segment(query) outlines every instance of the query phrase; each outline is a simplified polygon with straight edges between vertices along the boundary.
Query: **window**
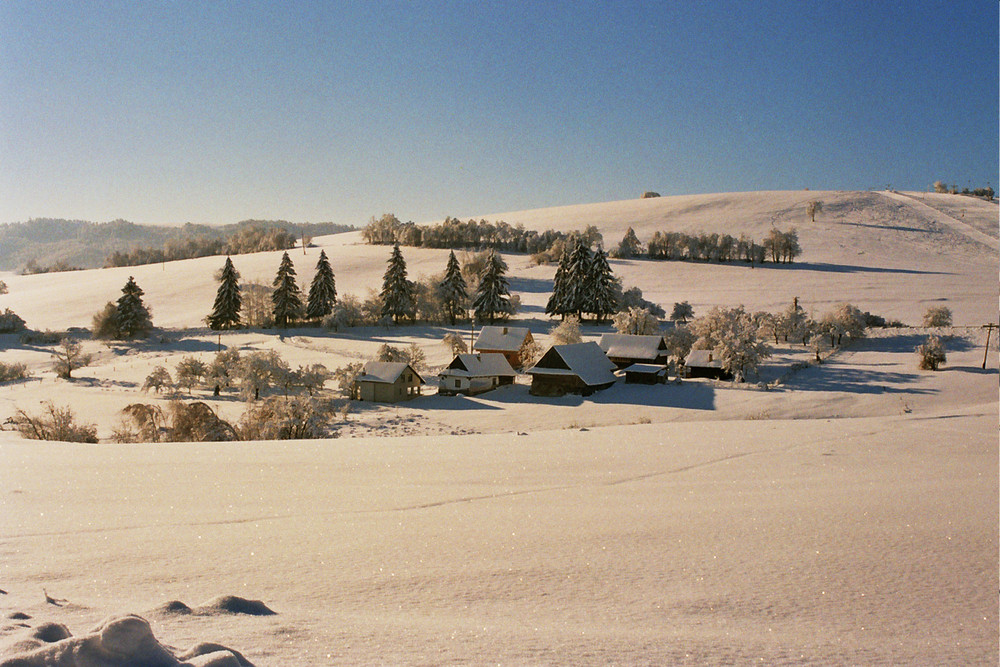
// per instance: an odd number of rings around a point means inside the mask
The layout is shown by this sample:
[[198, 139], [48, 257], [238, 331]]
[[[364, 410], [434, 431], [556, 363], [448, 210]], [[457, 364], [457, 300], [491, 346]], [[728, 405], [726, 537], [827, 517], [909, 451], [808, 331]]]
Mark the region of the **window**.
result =
[[459, 379], [456, 379], [454, 380], [455, 388], [460, 388], [460, 381]]

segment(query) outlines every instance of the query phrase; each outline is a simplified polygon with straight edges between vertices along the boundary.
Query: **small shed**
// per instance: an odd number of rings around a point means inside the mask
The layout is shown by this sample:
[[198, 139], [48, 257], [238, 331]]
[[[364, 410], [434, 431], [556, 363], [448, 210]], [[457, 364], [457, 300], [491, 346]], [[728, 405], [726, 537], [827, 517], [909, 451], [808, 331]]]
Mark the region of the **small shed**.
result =
[[411, 399], [421, 394], [421, 385], [426, 383], [421, 377], [407, 362], [376, 362], [372, 361], [365, 364], [364, 373], [355, 380], [352, 397], [357, 400], [393, 403]]
[[526, 371], [532, 378], [530, 393], [534, 395], [549, 396], [559, 396], [569, 393], [577, 393], [586, 396], [596, 391], [612, 386], [616, 380], [614, 373], [616, 366], [607, 357], [596, 342], [589, 342], [565, 345], [557, 345], [550, 348], [533, 367]]
[[492, 326], [483, 326], [473, 346], [473, 351], [484, 353], [499, 353], [506, 357], [507, 361], [514, 368], [521, 366], [520, 351], [524, 343], [533, 341], [532, 335], [528, 327]]
[[639, 363], [628, 366], [623, 369], [626, 384], [644, 384], [649, 385], [658, 384], [662, 384], [666, 382], [668, 370], [666, 366], [654, 364], [637, 364]]
[[633, 364], [642, 364], [667, 365], [670, 355], [663, 337], [658, 335], [641, 335], [610, 333], [602, 335], [599, 345], [609, 359], [620, 368], [624, 368]]
[[727, 380], [733, 377], [731, 373], [727, 372], [711, 350], [691, 350], [688, 355], [685, 361], [685, 376], [691, 378], [709, 378]]
[[472, 395], [488, 391], [499, 386], [513, 384], [517, 374], [503, 354], [497, 353], [458, 354], [449, 365], [439, 373], [439, 394], [446, 395], [464, 394]]

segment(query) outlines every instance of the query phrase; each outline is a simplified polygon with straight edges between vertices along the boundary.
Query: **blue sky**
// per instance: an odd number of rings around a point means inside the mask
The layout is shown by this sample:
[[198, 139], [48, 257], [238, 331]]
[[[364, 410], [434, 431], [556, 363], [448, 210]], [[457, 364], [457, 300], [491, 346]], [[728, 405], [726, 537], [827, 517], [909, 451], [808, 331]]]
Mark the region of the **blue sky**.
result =
[[925, 189], [937, 178], [962, 186], [998, 185], [998, 2], [591, 2], [47, 2], [8, 0], [0, 4], [0, 222], [52, 217], [163, 223], [227, 223], [249, 218], [360, 224], [387, 211], [417, 221], [549, 206], [633, 198], [649, 189], [665, 195], [769, 189]]

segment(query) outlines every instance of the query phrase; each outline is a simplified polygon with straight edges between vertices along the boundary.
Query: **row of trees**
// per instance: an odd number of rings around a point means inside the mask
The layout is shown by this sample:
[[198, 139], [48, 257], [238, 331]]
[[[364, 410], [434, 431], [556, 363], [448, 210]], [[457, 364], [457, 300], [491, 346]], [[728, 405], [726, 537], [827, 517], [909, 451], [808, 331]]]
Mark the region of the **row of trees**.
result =
[[557, 315], [564, 319], [568, 314], [573, 314], [580, 318], [585, 313], [592, 313], [599, 324], [615, 312], [618, 305], [620, 288], [616, 282], [604, 251], [599, 245], [596, 250], [591, 250], [583, 239], [579, 237], [573, 250], [564, 249], [555, 274], [552, 294], [546, 306], [545, 313], [551, 315]]
[[766, 261], [790, 263], [801, 254], [802, 250], [799, 244], [797, 230], [782, 231], [773, 227], [763, 241], [759, 243], [745, 234], [737, 238], [727, 234], [687, 234], [680, 232], [656, 232], [644, 247], [630, 226], [616, 249], [610, 254], [617, 258], [628, 258], [647, 257], [651, 259], [723, 262], [742, 261], [753, 263], [762, 263]]
[[978, 188], [971, 190], [967, 187], [963, 188], [960, 192], [957, 186], [953, 184], [949, 186], [943, 181], [938, 180], [934, 182], [933, 186], [935, 193], [941, 193], [960, 194], [968, 196], [974, 196], [984, 198], [991, 201], [996, 193], [990, 185], [985, 188]]

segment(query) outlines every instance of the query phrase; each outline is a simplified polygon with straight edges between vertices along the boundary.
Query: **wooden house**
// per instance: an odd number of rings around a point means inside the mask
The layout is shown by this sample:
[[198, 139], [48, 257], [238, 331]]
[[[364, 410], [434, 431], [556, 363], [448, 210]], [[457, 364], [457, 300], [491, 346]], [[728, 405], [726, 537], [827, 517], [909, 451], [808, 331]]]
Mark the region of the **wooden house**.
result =
[[616, 380], [614, 373], [615, 364], [609, 360], [597, 343], [589, 342], [567, 345], [557, 345], [550, 348], [533, 367], [526, 371], [532, 378], [530, 393], [534, 395], [549, 396], [559, 396], [569, 393], [577, 393], [586, 396], [598, 390], [612, 386]]
[[421, 385], [426, 383], [421, 377], [409, 364], [402, 362], [373, 362], [365, 363], [364, 373], [355, 380], [352, 397], [357, 400], [393, 403], [411, 399], [421, 394]]
[[462, 394], [471, 395], [488, 391], [499, 386], [513, 384], [517, 374], [503, 354], [497, 353], [458, 354], [447, 367], [439, 373], [439, 394], [447, 395]]
[[666, 366], [669, 361], [670, 354], [662, 336], [656, 335], [640, 335], [609, 333], [602, 336], [599, 345], [611, 361], [615, 363], [618, 368], [624, 368], [633, 364], [650, 364]]
[[721, 362], [717, 359], [711, 350], [691, 350], [688, 355], [685, 361], [685, 376], [691, 378], [697, 378], [701, 377], [726, 380], [733, 378], [732, 374], [723, 369]]
[[534, 341], [530, 330], [526, 327], [494, 326], [483, 326], [473, 346], [473, 351], [484, 353], [501, 353], [513, 368], [521, 367], [520, 351], [524, 343]]

